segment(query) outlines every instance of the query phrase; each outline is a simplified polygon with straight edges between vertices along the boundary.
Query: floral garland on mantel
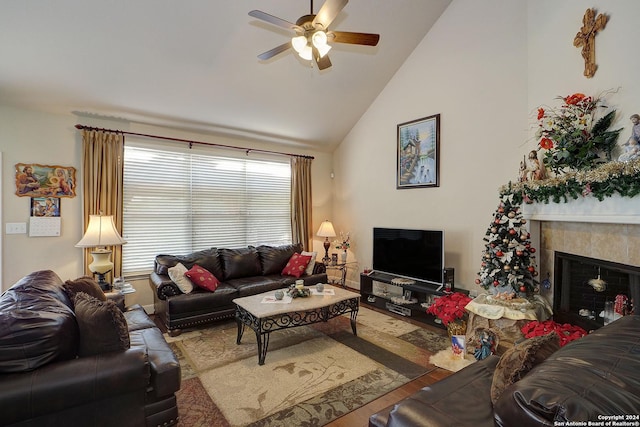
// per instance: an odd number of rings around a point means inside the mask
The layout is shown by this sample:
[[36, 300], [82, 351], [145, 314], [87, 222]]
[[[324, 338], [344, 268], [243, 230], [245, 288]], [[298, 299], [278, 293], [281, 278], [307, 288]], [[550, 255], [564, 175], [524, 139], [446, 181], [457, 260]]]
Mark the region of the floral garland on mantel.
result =
[[512, 195], [514, 204], [530, 203], [565, 203], [572, 199], [589, 196], [595, 197], [600, 201], [617, 193], [624, 197], [634, 197], [640, 194], [640, 158], [628, 162], [612, 161], [598, 166], [589, 170], [567, 172], [560, 176], [543, 180], [519, 182], [515, 183], [511, 182], [499, 188], [500, 196], [507, 196]]

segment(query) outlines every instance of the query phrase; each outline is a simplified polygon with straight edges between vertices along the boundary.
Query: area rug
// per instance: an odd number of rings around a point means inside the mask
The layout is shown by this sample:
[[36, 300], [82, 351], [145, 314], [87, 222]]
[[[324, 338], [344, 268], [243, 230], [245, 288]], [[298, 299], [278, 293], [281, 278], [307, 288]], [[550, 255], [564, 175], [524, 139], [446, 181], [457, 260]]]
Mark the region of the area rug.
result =
[[436, 368], [429, 360], [431, 356], [449, 345], [447, 334], [434, 332], [372, 310], [360, 308], [357, 319], [357, 337], [352, 334], [348, 316], [341, 316], [326, 322], [272, 333], [264, 365], [258, 366], [256, 336], [248, 327], [240, 345], [236, 344], [237, 327], [235, 321], [222, 322], [184, 333], [178, 337], [165, 336], [180, 360], [182, 371], [182, 386], [177, 396], [181, 427], [211, 426], [215, 427], [304, 425], [321, 426]]

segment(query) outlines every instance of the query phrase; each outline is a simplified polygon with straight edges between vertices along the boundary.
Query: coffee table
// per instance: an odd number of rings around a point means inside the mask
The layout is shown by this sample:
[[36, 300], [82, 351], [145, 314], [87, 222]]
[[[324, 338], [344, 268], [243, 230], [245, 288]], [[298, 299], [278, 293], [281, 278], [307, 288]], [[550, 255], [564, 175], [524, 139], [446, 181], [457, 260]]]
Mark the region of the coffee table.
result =
[[238, 327], [237, 344], [240, 345], [245, 325], [253, 329], [256, 335], [258, 347], [258, 362], [260, 366], [264, 364], [268, 346], [270, 333], [274, 331], [323, 322], [343, 314], [350, 313], [350, 322], [353, 334], [357, 336], [356, 325], [356, 318], [359, 306], [360, 294], [335, 287], [326, 285], [325, 290], [334, 289], [334, 295], [311, 295], [307, 297], [292, 298], [289, 303], [279, 302], [262, 302], [266, 297], [270, 299], [274, 296], [275, 291], [239, 298], [232, 300], [236, 305], [236, 319]]

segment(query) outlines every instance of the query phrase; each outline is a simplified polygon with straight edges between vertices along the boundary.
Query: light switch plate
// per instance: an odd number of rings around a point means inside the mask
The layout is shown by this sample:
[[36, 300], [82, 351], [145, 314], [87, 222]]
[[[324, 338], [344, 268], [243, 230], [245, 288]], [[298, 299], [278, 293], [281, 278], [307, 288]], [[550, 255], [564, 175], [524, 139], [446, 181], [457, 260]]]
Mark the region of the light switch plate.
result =
[[27, 230], [26, 223], [6, 223], [6, 234], [26, 234]]

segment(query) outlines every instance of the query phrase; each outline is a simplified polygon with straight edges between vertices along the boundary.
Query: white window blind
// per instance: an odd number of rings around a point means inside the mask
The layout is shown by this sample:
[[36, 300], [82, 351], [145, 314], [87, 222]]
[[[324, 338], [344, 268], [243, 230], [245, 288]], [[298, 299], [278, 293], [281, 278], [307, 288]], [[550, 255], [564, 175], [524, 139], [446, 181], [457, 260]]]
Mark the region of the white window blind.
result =
[[290, 213], [291, 171], [288, 159], [280, 157], [267, 159], [249, 158], [242, 154], [236, 157], [226, 151], [214, 149], [186, 149], [184, 144], [175, 147], [164, 143], [151, 145], [126, 140], [124, 161], [124, 201], [123, 234], [128, 243], [123, 246], [123, 273], [128, 276], [152, 271], [154, 257], [159, 254], [183, 255], [195, 251], [213, 247], [237, 248], [262, 244], [276, 245], [292, 243]]

